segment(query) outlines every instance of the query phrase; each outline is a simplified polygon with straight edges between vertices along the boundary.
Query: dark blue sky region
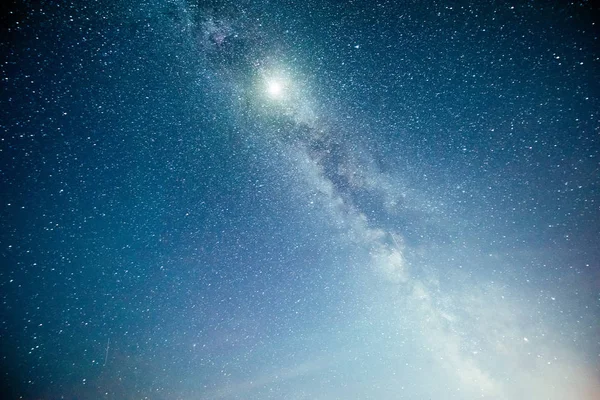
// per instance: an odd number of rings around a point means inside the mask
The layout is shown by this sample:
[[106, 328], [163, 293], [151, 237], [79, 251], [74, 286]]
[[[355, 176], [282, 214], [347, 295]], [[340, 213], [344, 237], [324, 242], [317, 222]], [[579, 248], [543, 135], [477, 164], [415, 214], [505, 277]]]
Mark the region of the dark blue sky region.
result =
[[98, 2], [11, 2], [1, 13], [0, 72], [0, 387], [4, 399], [261, 399], [430, 399], [555, 400], [600, 398], [600, 82], [597, 10], [590, 2], [342, 1], [114, 1]]

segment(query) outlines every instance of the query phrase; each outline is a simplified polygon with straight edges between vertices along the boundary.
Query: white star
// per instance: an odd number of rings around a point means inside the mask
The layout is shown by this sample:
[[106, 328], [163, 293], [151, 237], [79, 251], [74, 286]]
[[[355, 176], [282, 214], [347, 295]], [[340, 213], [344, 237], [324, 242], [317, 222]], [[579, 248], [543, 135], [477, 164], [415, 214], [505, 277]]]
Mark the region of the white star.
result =
[[272, 79], [267, 82], [267, 92], [271, 98], [278, 98], [282, 96], [283, 90], [284, 88], [283, 83], [276, 79]]

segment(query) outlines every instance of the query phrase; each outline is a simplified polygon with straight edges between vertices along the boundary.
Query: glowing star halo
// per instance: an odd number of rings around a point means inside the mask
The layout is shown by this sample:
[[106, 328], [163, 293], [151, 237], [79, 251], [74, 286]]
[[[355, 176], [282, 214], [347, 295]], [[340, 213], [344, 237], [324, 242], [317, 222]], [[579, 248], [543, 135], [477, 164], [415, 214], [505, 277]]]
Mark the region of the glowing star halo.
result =
[[282, 81], [277, 79], [269, 79], [267, 82], [266, 88], [268, 95], [272, 98], [281, 98], [283, 94], [284, 89], [284, 85]]

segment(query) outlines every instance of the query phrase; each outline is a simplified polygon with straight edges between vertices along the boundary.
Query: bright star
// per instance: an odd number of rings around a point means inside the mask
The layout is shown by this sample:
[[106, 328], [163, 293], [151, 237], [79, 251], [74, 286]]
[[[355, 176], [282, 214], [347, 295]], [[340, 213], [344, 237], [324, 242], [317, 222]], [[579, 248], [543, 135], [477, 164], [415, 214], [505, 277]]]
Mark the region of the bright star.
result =
[[267, 82], [267, 92], [271, 98], [278, 98], [282, 96], [284, 87], [281, 81], [274, 79], [272, 79]]

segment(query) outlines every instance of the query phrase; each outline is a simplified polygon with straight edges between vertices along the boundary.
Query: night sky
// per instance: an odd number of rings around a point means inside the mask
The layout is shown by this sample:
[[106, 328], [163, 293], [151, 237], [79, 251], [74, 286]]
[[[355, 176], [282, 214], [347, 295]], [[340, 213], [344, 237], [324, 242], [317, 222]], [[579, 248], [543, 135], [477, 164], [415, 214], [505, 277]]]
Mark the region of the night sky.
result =
[[267, 1], [17, 1], [3, 6], [0, 21], [0, 396], [4, 399], [154, 399], [158, 400], [309, 399], [595, 400], [600, 398], [600, 20], [593, 2], [541, 1]]

